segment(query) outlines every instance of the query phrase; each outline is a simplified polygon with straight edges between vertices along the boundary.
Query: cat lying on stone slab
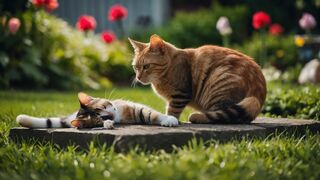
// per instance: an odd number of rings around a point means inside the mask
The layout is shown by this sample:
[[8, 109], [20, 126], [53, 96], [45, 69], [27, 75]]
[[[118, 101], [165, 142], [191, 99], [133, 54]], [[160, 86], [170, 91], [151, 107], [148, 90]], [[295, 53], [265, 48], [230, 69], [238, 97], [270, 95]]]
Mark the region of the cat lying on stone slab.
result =
[[80, 103], [80, 109], [72, 114], [66, 117], [56, 117], [46, 118], [34, 117], [26, 115], [19, 115], [16, 119], [19, 124], [24, 127], [33, 128], [69, 128], [73, 127], [78, 128], [90, 128], [101, 127], [112, 128], [113, 123], [128, 124], [145, 124], [166, 126], [170, 127], [179, 125], [179, 122], [176, 117], [165, 115], [144, 105], [123, 100], [119, 99], [115, 100], [110, 100], [102, 98], [95, 98], [81, 92], [77, 95]]

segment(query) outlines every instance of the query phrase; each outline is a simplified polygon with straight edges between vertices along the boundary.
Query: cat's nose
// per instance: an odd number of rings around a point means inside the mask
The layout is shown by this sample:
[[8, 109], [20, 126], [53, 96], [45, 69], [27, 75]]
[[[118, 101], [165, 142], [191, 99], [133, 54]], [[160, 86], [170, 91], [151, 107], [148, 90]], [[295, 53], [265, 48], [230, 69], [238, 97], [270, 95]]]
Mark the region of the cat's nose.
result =
[[141, 79], [142, 75], [140, 74], [141, 75], [137, 75], [136, 77], [139, 81]]

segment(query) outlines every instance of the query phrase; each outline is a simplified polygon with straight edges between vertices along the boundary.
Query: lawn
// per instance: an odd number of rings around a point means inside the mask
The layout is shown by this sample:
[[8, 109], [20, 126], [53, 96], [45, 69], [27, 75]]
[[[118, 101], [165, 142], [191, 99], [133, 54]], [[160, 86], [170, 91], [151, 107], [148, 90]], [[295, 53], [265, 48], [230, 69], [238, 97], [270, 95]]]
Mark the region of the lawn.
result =
[[[30, 144], [15, 145], [6, 138], [10, 128], [16, 126], [15, 117], [19, 114], [24, 113], [38, 116], [65, 115], [74, 111], [78, 108], [76, 92], [33, 92], [11, 91], [1, 91], [0, 97], [0, 179], [99, 179], [103, 178], [118, 179], [210, 179], [214, 178], [221, 179], [252, 179], [256, 178], [271, 179], [320, 179], [320, 134], [308, 134], [303, 137], [296, 137], [282, 134], [264, 139], [235, 141], [224, 144], [217, 142], [212, 142], [204, 146], [200, 143], [190, 142], [189, 146], [178, 148], [172, 153], [167, 153], [163, 151], [149, 152], [143, 152], [135, 150], [125, 154], [113, 152], [112, 148], [108, 149], [92, 143], [91, 147], [88, 151], [80, 150], [75, 151], [76, 147], [71, 146], [66, 149], [61, 149], [51, 144], [34, 145]], [[96, 92], [86, 92], [93, 96], [104, 97], [113, 99], [122, 98], [146, 104], [160, 111], [164, 112], [164, 102], [148, 89], [133, 89], [117, 88], [109, 90]], [[186, 120], [190, 109], [183, 114], [182, 119]]]

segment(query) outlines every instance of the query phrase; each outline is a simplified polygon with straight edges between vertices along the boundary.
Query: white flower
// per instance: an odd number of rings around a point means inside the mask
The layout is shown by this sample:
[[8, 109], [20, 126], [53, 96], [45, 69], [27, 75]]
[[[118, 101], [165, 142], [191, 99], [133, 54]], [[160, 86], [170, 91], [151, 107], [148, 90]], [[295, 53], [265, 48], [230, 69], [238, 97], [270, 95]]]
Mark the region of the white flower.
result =
[[223, 16], [219, 18], [217, 22], [216, 27], [219, 32], [222, 36], [229, 35], [232, 33], [232, 27], [231, 29], [230, 24], [228, 18], [224, 16]]

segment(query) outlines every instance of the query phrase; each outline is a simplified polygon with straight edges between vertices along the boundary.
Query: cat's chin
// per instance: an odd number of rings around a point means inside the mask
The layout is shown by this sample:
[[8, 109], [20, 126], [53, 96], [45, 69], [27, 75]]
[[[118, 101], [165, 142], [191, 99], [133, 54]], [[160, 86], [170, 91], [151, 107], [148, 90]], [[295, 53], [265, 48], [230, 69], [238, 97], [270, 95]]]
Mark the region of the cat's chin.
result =
[[146, 82], [146, 83], [141, 82], [142, 85], [147, 85], [152, 84], [150, 82]]
[[137, 81], [143, 85], [148, 85], [152, 83], [150, 82], [144, 82], [140, 80]]

